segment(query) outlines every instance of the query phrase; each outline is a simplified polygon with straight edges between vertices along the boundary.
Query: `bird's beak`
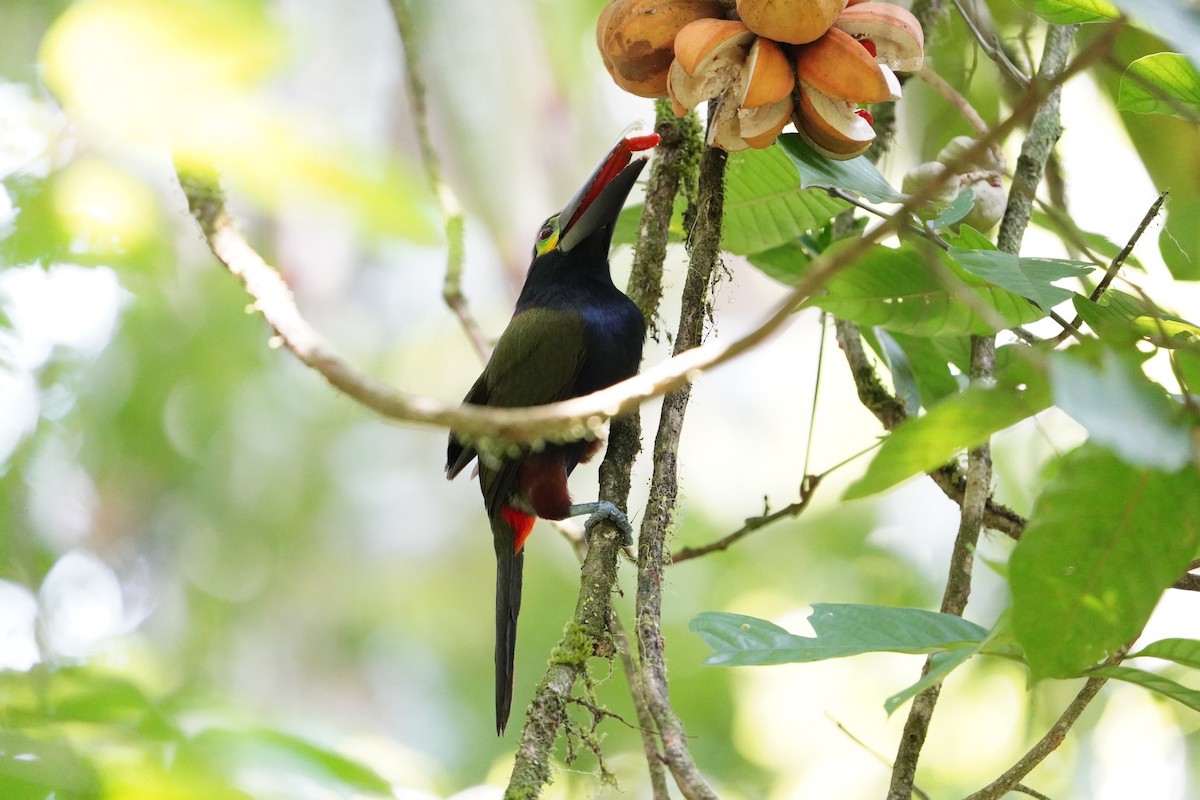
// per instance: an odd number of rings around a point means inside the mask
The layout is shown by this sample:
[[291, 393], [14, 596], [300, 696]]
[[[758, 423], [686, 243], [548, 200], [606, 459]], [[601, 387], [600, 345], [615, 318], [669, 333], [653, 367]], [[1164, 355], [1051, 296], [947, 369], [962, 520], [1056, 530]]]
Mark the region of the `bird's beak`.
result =
[[559, 215], [560, 227], [558, 249], [568, 251], [602, 228], [612, 228], [629, 193], [646, 162], [645, 156], [634, 160], [634, 154], [650, 150], [660, 142], [658, 133], [638, 134], [634, 125], [630, 127], [604, 158], [596, 169]]

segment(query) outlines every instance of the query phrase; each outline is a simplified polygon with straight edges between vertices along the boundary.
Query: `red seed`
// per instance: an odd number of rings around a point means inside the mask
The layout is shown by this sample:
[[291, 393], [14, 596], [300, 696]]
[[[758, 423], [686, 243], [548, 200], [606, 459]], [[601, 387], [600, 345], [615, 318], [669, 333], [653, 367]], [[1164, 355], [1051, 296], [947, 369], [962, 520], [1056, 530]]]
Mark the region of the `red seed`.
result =
[[855, 113], [862, 118], [868, 122], [868, 124], [873, 125], [873, 116], [865, 109], [858, 109]]
[[867, 39], [860, 39], [859, 42], [868, 52], [873, 58], [877, 57], [877, 49], [875, 43]]

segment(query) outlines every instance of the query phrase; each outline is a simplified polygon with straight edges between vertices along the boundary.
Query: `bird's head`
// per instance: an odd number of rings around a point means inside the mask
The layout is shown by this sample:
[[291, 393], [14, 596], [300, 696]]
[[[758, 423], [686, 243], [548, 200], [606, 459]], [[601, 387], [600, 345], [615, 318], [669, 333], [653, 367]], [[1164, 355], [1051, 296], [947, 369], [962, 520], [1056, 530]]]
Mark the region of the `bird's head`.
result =
[[646, 157], [633, 158], [635, 154], [647, 152], [659, 143], [660, 137], [657, 133], [639, 134], [632, 125], [607, 154], [596, 169], [562, 211], [548, 218], [541, 227], [535, 240], [533, 253], [535, 260], [552, 252], [569, 253], [586, 245], [588, 250], [599, 250], [606, 257], [617, 218], [629, 193], [646, 162]]

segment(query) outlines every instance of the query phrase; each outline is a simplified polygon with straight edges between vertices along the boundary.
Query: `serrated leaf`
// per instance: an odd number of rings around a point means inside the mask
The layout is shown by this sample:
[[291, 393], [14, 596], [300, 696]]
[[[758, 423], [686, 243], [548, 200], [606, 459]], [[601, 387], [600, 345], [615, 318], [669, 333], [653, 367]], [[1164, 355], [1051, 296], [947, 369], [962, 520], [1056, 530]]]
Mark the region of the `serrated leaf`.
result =
[[886, 490], [913, 476], [933, 470], [948, 462], [962, 449], [976, 446], [998, 431], [1040, 412], [1049, 406], [1049, 391], [1044, 376], [1025, 364], [1018, 364], [992, 386], [976, 385], [935, 405], [923, 416], [910, 418], [901, 424], [886, 438], [864, 474], [845, 491], [844, 499], [856, 499]]
[[[834, 276], [826, 285], [826, 293], [812, 298], [810, 302], [841, 318], [851, 320], [862, 326], [878, 326], [916, 336], [950, 336], [994, 333], [997, 328], [990, 323], [992, 315], [1002, 321], [1005, 328], [1038, 320], [1046, 314], [1013, 292], [970, 278], [976, 286], [954, 277], [951, 263], [940, 253], [919, 251], [906, 243], [897, 250], [876, 245], [863, 256]], [[987, 317], [977, 312], [975, 303], [993, 312]], [[971, 295], [973, 303], [963, 302], [964, 295]]]
[[1015, 0], [1018, 5], [1053, 24], [1060, 25], [1112, 21], [1120, 16], [1120, 10], [1107, 0]]
[[931, 686], [938, 684], [955, 669], [963, 664], [979, 651], [979, 645], [971, 645], [931, 655], [929, 670], [916, 682], [886, 699], [884, 705], [886, 712], [889, 716], [908, 700]]
[[1190, 689], [1160, 675], [1125, 666], [1106, 666], [1090, 670], [1087, 675], [1120, 680], [1137, 685], [1163, 695], [1180, 703], [1195, 711], [1200, 711], [1200, 691]]
[[1103, 448], [1087, 444], [1061, 458], [1057, 475], [1046, 485], [1010, 560], [1013, 634], [1024, 650], [1035, 678], [1075, 676], [1115, 651], [1141, 630], [1161, 595], [1187, 567], [1200, 544], [1200, 475], [1190, 468], [1171, 474], [1151, 469], [1133, 467]]
[[1140, 58], [1131, 63], [1121, 78], [1117, 99], [1118, 109], [1138, 113], [1153, 113], [1179, 116], [1194, 121], [1200, 114], [1200, 72], [1187, 56], [1177, 53], [1157, 53]]
[[1085, 262], [1055, 259], [1023, 257], [994, 250], [970, 250], [953, 247], [949, 251], [952, 258], [966, 270], [977, 276], [1035, 302], [1044, 309], [1049, 309], [1072, 296], [1075, 292], [1052, 285], [1052, 281], [1087, 274], [1093, 267]]
[[1133, 653], [1129, 654], [1128, 658], [1143, 657], [1151, 657], [1171, 661], [1195, 669], [1200, 669], [1200, 640], [1180, 638], [1169, 638], [1156, 641]]
[[831, 197], [826, 192], [804, 188], [798, 183], [796, 169], [780, 149], [774, 147], [758, 150], [749, 150], [730, 155], [727, 165], [722, 248], [736, 254], [758, 253], [792, 242], [803, 233], [819, 229], [848, 206], [844, 202]]
[[821, 156], [809, 147], [798, 133], [782, 134], [777, 141], [799, 170], [801, 186], [808, 187], [836, 188], [853, 193], [871, 202], [900, 202], [904, 196], [890, 185], [872, 162], [862, 156], [845, 161], [834, 161]]
[[1136, 363], [1105, 347], [1097, 358], [1088, 358], [1075, 349], [1052, 353], [1049, 362], [1049, 371], [1055, 404], [1087, 429], [1092, 441], [1111, 448], [1125, 461], [1136, 466], [1149, 466], [1171, 471], [1179, 469], [1191, 459], [1192, 452], [1188, 427], [1177, 419], [1177, 410], [1162, 388], [1147, 379]]
[[688, 627], [713, 648], [714, 652], [705, 662], [712, 665], [737, 666], [809, 662], [873, 652], [926, 653], [943, 651], [982, 641], [987, 635], [987, 629], [961, 618], [920, 609], [848, 604], [814, 604], [809, 620], [816, 637], [797, 636], [772, 623], [752, 617], [722, 612], [705, 612], [694, 617]]

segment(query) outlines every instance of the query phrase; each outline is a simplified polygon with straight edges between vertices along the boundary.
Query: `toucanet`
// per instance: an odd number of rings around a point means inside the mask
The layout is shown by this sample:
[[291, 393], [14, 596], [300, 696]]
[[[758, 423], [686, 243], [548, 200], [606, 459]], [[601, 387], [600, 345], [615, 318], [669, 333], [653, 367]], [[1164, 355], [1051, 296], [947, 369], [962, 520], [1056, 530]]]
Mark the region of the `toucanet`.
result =
[[[641, 311], [611, 280], [608, 256], [617, 217], [646, 160], [635, 156], [656, 146], [658, 134], [624, 135], [563, 210], [545, 221], [536, 236], [531, 264], [513, 314], [483, 371], [464, 399], [464, 404], [503, 407], [535, 406], [589, 394], [635, 375], [641, 359], [645, 328]], [[497, 735], [503, 733], [511, 711], [517, 620], [521, 602], [524, 545], [537, 518], [557, 520], [589, 513], [588, 528], [600, 517], [611, 518], [630, 540], [632, 531], [625, 516], [609, 502], [572, 504], [566, 478], [576, 466], [594, 456], [601, 444], [595, 439], [550, 443], [538, 449], [525, 448], [505, 454], [482, 453], [450, 434], [446, 471], [451, 480], [478, 456], [478, 477], [492, 532], [497, 566], [495, 608], [495, 704]]]

